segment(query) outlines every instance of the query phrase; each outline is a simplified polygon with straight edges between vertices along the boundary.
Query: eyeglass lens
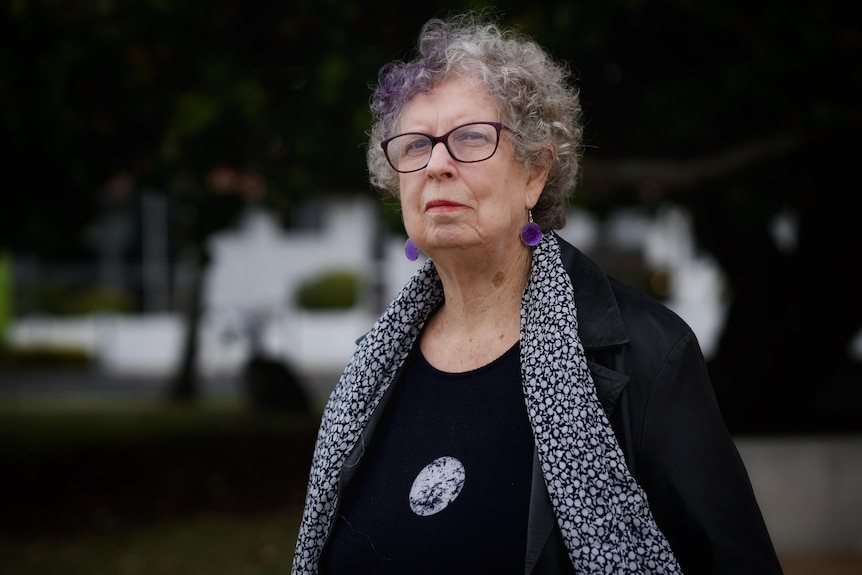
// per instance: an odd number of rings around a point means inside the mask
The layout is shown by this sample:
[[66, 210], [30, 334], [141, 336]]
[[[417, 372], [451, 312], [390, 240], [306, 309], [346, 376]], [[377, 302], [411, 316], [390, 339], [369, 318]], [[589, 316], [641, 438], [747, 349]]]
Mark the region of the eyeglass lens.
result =
[[433, 138], [428, 135], [419, 133], [407, 133], [396, 136], [389, 140], [386, 146], [386, 155], [394, 169], [401, 172], [415, 171], [424, 168], [429, 162], [435, 143], [442, 140], [454, 159], [461, 162], [478, 162], [488, 159], [495, 153], [498, 144], [499, 130], [495, 124], [487, 123], [472, 123], [455, 128], [447, 134], [438, 138]]

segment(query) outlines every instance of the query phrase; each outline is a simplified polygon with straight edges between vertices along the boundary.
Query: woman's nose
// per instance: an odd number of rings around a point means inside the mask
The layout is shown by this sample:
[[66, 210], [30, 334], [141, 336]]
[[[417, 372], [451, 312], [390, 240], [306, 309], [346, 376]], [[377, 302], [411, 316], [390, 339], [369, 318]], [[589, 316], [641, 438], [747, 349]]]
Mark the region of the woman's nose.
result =
[[448, 149], [443, 142], [439, 142], [432, 147], [431, 155], [426, 169], [429, 175], [448, 174], [453, 170], [455, 161]]

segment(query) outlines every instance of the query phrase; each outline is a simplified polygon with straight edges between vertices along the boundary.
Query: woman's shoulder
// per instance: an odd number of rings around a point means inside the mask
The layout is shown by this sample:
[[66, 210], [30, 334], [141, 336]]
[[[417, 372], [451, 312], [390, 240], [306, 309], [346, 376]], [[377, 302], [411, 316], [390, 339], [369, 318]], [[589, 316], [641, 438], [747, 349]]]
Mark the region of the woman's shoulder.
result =
[[622, 343], [627, 340], [641, 338], [677, 339], [692, 332], [691, 328], [679, 315], [653, 296], [640, 289], [609, 275], [591, 258], [564, 240], [559, 239], [563, 265], [572, 280], [582, 335], [585, 345], [603, 347], [610, 342]]
[[609, 281], [622, 316], [630, 330], [644, 328], [649, 334], [658, 331], [664, 332], [671, 336], [677, 337], [692, 331], [688, 323], [664, 303], [640, 289], [613, 277], [609, 275]]

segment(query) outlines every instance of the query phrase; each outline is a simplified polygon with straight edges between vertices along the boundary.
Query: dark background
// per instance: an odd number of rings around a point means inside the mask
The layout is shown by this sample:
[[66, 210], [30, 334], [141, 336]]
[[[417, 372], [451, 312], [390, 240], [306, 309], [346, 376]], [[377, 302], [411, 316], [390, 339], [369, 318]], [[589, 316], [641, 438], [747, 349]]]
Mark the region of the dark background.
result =
[[[587, 124], [584, 176], [574, 202], [602, 217], [625, 205], [653, 209], [668, 201], [681, 205], [692, 213], [699, 246], [714, 255], [727, 275], [732, 304], [711, 372], [729, 427], [736, 433], [830, 432], [862, 429], [862, 369], [846, 350], [862, 324], [856, 178], [862, 105], [860, 66], [862, 32], [848, 2], [612, 0], [601, 2], [500, 2], [501, 19], [529, 34], [571, 65], [580, 86]], [[117, 201], [134, 202], [143, 192], [163, 194], [171, 204], [173, 254], [192, 254], [201, 269], [208, 263], [203, 239], [228, 224], [244, 202], [266, 202], [289, 227], [306, 198], [336, 192], [367, 194], [364, 154], [369, 88], [384, 61], [406, 56], [423, 21], [448, 9], [484, 3], [295, 0], [286, 2], [21, 0], [4, 4], [0, 26], [0, 124], [5, 145], [0, 213], [0, 251], [50, 264], [91, 260], [94, 250], [81, 236], [97, 217]], [[768, 223], [779, 213], [793, 213], [799, 226], [794, 250], [780, 250], [768, 233]], [[189, 342], [174, 396], [194, 396], [193, 340]], [[184, 309], [193, 323], [198, 309], [193, 290]]]

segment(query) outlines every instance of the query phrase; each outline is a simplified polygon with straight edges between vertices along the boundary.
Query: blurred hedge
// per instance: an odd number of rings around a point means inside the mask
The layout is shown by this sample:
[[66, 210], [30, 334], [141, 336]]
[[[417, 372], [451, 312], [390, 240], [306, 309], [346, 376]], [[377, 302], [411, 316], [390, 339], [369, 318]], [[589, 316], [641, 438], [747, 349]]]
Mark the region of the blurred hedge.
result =
[[8, 345], [0, 346], [0, 367], [13, 368], [85, 368], [91, 365], [92, 358], [90, 352], [81, 347], [69, 345], [52, 345], [40, 344], [38, 345], [16, 346]]
[[360, 278], [356, 272], [349, 270], [329, 270], [301, 284], [296, 292], [295, 303], [299, 308], [312, 310], [341, 309], [349, 309], [357, 304], [360, 285]]

